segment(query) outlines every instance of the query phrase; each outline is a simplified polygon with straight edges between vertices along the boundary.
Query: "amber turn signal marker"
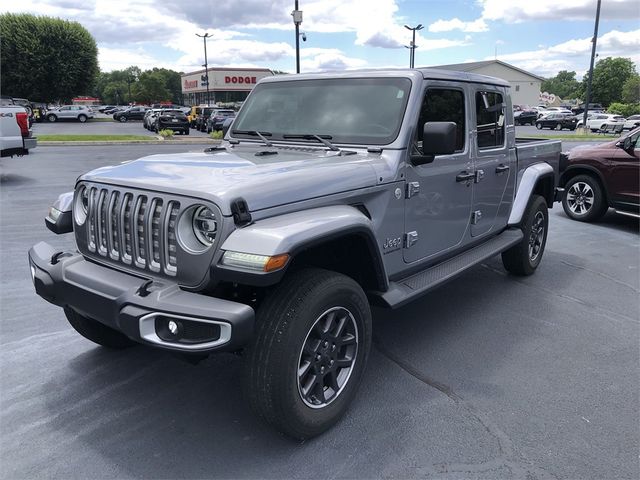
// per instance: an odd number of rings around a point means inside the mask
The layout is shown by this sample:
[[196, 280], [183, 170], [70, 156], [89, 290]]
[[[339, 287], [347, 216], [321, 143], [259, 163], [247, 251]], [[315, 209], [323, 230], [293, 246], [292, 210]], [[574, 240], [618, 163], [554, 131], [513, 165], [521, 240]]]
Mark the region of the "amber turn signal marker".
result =
[[281, 255], [270, 256], [264, 267], [264, 272], [271, 272], [283, 268], [286, 264], [289, 258], [289, 254], [279, 254]]

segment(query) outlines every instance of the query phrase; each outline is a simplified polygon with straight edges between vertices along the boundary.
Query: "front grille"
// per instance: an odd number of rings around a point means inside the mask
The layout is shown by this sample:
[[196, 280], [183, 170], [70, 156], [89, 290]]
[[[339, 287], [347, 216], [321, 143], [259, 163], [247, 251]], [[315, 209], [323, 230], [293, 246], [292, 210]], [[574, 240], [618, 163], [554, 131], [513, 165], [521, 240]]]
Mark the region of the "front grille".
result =
[[141, 193], [121, 192], [91, 185], [89, 192], [89, 201], [87, 223], [87, 246], [90, 252], [142, 269], [173, 276], [177, 274], [177, 255], [176, 223], [181, 203]]

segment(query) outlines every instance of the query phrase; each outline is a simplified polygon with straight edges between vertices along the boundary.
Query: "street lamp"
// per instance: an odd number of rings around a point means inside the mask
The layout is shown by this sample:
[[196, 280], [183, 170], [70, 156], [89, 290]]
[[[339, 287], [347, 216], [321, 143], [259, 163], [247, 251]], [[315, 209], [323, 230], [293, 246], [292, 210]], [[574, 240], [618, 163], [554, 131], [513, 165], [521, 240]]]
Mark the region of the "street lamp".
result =
[[594, 34], [592, 40], [592, 50], [590, 62], [589, 77], [588, 76], [586, 99], [585, 104], [585, 108], [583, 114], [583, 128], [585, 132], [588, 132], [587, 119], [589, 107], [589, 104], [591, 100], [591, 94], [593, 74], [594, 64], [595, 59], [596, 55], [596, 50], [601, 4], [601, 0], [598, 0], [597, 3], [595, 23], [594, 30]]
[[[300, 33], [299, 29], [302, 22], [302, 12], [299, 8], [298, 0], [295, 0], [294, 9], [291, 13], [295, 27], [296, 55], [296, 73], [300, 73], [300, 47], [299, 43], [300, 37]], [[306, 41], [306, 36], [303, 32], [303, 41]]]
[[415, 27], [409, 27], [408, 25], [404, 25], [407, 29], [412, 31], [412, 40], [410, 45], [411, 46], [405, 47], [410, 49], [411, 50], [410, 55], [410, 68], [414, 68], [415, 64], [415, 50], [416, 46], [415, 41], [416, 31], [422, 30], [424, 28], [422, 24], [419, 24]]
[[207, 47], [207, 38], [210, 36], [208, 32], [203, 35], [197, 34], [196, 32], [196, 36], [203, 38], [204, 47], [205, 61], [204, 68], [205, 66], [205, 74], [200, 79], [205, 83], [206, 89], [206, 93], [207, 105], [210, 105], [209, 84], [208, 70]]

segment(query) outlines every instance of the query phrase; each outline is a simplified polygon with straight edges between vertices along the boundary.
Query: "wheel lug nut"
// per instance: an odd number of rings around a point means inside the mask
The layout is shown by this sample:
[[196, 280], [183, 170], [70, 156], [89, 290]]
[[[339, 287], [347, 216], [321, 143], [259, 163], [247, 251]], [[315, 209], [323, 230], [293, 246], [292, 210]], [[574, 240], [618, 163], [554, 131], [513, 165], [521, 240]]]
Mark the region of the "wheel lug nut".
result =
[[324, 345], [325, 348], [328, 347], [329, 344], [327, 340], [326, 342], [325, 340]]
[[336, 346], [334, 343], [332, 346], [332, 350], [333, 352], [336, 348]]
[[320, 373], [323, 374], [324, 374], [325, 370], [325, 368], [323, 365], [320, 370]]
[[322, 357], [320, 357], [322, 356], [318, 354], [317, 356], [316, 354], [316, 360], [319, 361], [320, 361]]
[[334, 360], [330, 360], [329, 365], [332, 366], [334, 365]]

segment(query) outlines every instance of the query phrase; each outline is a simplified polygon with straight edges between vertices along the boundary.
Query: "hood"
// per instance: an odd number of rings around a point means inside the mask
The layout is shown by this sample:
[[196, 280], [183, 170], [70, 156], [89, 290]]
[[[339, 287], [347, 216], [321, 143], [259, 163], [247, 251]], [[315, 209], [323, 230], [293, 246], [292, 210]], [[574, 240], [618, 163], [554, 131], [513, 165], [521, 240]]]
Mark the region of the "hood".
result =
[[[276, 206], [376, 185], [377, 175], [372, 165], [369, 154], [342, 155], [320, 149], [295, 148], [269, 148], [250, 144], [210, 153], [186, 153], [149, 156], [133, 161], [114, 166], [99, 168], [84, 175], [79, 179], [147, 190], [153, 190], [206, 199], [215, 203], [225, 215], [231, 215], [230, 203], [241, 196], [246, 201], [251, 212]], [[255, 155], [266, 151], [278, 151], [276, 155]]]

